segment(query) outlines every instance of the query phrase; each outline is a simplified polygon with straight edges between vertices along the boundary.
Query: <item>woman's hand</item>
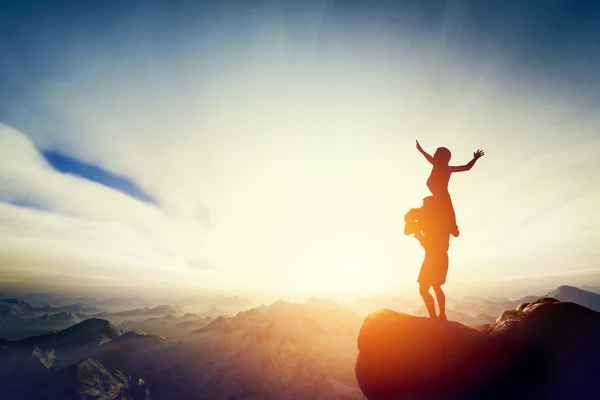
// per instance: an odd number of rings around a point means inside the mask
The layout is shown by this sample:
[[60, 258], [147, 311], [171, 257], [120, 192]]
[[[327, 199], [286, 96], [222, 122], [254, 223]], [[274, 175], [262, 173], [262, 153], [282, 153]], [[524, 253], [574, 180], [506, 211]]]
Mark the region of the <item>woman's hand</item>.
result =
[[481, 150], [477, 150], [477, 151], [473, 153], [473, 156], [475, 160], [479, 159], [480, 158], [486, 154]]
[[418, 151], [423, 152], [423, 150], [421, 146], [418, 141], [417, 139], [416, 141], [416, 146], [417, 150], [420, 150]]

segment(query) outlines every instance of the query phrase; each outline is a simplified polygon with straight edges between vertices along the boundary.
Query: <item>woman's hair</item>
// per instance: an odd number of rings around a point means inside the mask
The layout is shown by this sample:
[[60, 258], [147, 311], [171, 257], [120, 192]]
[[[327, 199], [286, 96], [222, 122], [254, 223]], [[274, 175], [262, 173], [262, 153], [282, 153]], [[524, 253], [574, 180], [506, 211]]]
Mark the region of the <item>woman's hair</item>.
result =
[[434, 154], [434, 160], [437, 161], [442, 162], [446, 164], [449, 163], [449, 162], [451, 158], [451, 154], [450, 150], [444, 147], [439, 147]]

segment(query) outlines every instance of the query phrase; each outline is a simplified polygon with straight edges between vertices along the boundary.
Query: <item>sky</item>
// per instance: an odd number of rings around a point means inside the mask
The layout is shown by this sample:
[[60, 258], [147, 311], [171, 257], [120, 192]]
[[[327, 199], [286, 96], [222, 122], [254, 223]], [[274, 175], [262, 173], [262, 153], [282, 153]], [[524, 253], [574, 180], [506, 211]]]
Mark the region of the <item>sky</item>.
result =
[[478, 148], [486, 152], [471, 171], [452, 176], [450, 187], [461, 235], [451, 240], [448, 288], [510, 291], [518, 286], [599, 283], [600, 175], [600, 6], [594, 1], [295, 1], [25, 1], [1, 2], [0, 17], [0, 281], [6, 285], [52, 286], [110, 293], [124, 291], [174, 295], [208, 292], [246, 295], [354, 297], [414, 290], [424, 252], [415, 239], [403, 234], [403, 215], [429, 194], [425, 183], [431, 167], [414, 147], [416, 138], [430, 154], [443, 145], [452, 151], [451, 165], [466, 164]]

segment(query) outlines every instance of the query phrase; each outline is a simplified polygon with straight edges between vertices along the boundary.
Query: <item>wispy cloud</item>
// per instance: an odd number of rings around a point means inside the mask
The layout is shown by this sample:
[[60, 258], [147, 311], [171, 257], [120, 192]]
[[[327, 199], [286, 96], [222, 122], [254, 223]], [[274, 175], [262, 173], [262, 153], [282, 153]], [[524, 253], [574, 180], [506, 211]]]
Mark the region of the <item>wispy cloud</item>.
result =
[[[147, 274], [149, 269], [158, 269], [171, 275], [176, 274], [178, 268], [184, 271], [187, 261], [206, 255], [204, 250], [206, 230], [204, 223], [196, 221], [183, 221], [169, 217], [164, 211], [156, 206], [134, 198], [110, 187], [76, 176], [56, 171], [45, 160], [24, 134], [5, 126], [0, 126], [0, 141], [3, 145], [0, 149], [0, 201], [0, 232], [2, 252], [24, 260], [30, 259], [30, 267], [35, 264], [33, 260], [39, 262], [40, 271], [51, 267], [55, 272], [61, 261], [75, 260], [85, 265], [107, 263], [102, 269], [113, 271], [119, 276], [141, 273]], [[116, 271], [111, 266], [126, 266], [126, 270]], [[73, 270], [66, 268], [61, 272], [73, 275]], [[164, 257], [164, 252], [171, 253], [172, 257]], [[52, 266], [44, 266], [45, 262]]]

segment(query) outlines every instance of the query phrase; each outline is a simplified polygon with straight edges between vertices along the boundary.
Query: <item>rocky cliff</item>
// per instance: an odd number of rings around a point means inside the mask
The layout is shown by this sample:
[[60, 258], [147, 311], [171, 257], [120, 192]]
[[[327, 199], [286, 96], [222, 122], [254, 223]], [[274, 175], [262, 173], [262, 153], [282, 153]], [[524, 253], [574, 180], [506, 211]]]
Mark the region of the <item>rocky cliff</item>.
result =
[[355, 366], [356, 377], [365, 396], [370, 400], [439, 399], [525, 399], [552, 400], [576, 398], [584, 399], [596, 396], [597, 364], [600, 360], [600, 313], [573, 303], [561, 302], [551, 298], [541, 298], [529, 304], [521, 304], [514, 310], [505, 311], [493, 324], [467, 327], [455, 322], [440, 322], [387, 310], [376, 311], [365, 319], [358, 337], [359, 354]]

